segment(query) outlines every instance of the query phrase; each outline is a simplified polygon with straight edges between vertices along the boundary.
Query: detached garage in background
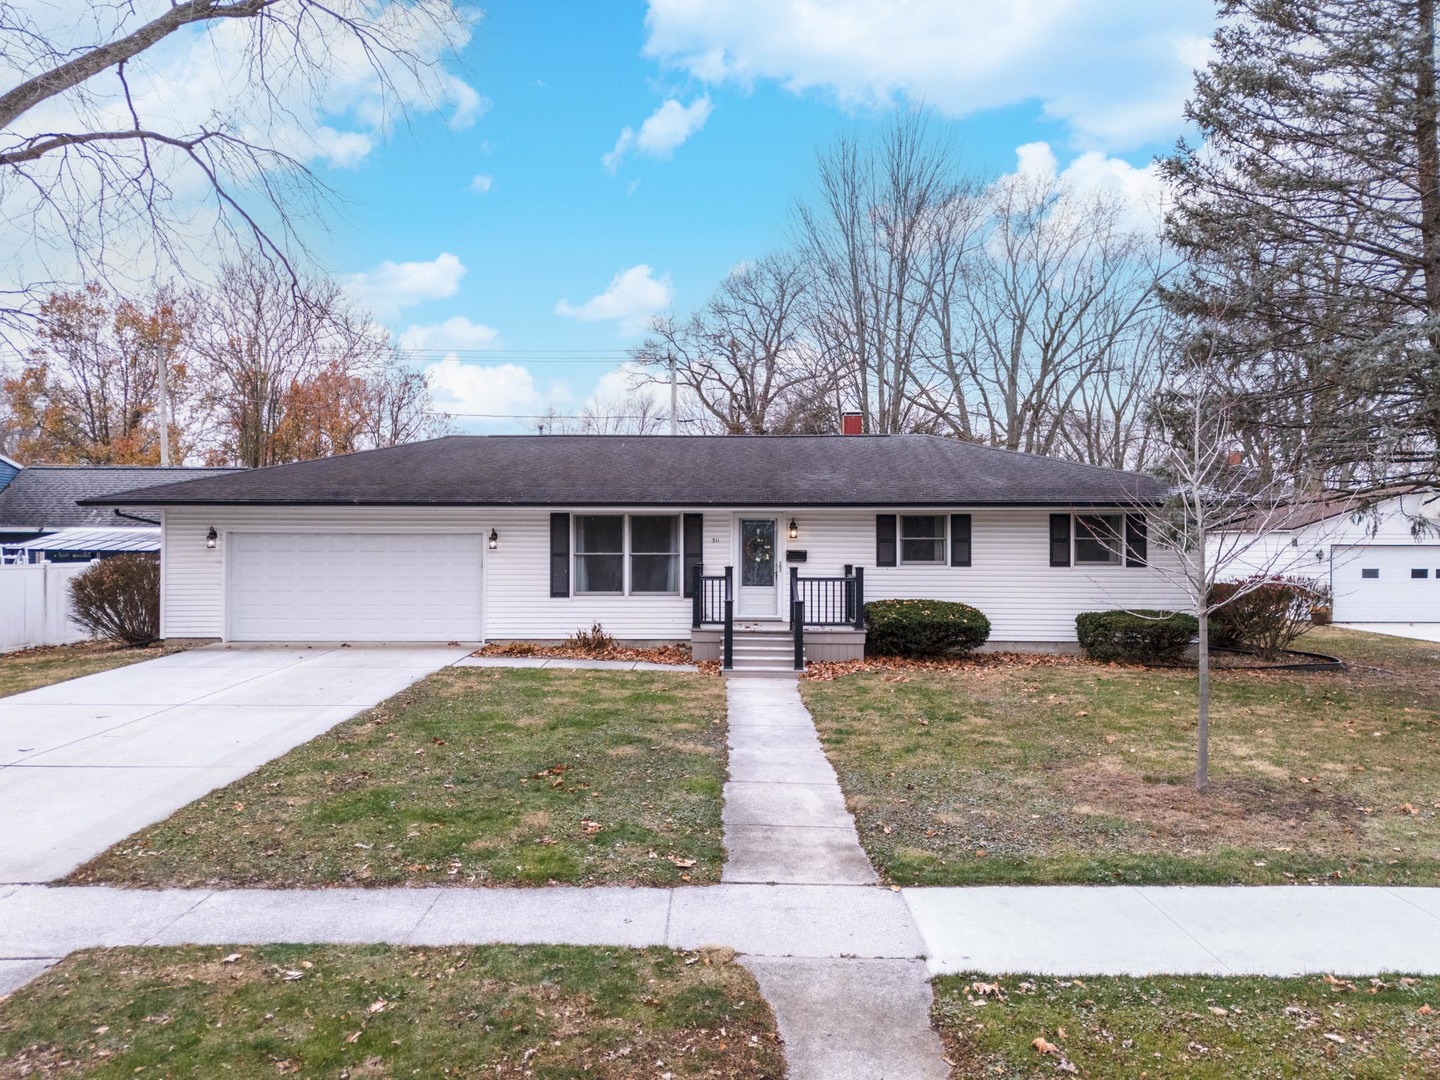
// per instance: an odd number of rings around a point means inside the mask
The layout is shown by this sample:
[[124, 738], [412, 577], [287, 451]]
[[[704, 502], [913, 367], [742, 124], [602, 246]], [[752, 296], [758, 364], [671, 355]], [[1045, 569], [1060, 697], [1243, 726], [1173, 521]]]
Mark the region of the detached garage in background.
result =
[[1283, 564], [1292, 575], [1312, 577], [1329, 584], [1333, 597], [1333, 622], [1349, 626], [1440, 641], [1440, 491], [1392, 495], [1357, 513], [1353, 501], [1317, 502], [1291, 508], [1278, 527], [1248, 551], [1244, 565], [1236, 565], [1228, 577], [1235, 577]]

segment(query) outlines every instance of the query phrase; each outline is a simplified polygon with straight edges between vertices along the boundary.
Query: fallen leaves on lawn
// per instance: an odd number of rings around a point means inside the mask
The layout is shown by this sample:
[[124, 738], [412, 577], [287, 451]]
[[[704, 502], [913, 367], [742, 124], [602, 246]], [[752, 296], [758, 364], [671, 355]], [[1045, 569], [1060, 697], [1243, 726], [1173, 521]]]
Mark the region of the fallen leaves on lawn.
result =
[[693, 663], [690, 647], [684, 644], [668, 645], [650, 648], [633, 648], [618, 645], [594, 650], [585, 650], [563, 645], [543, 646], [521, 642], [486, 645], [473, 655], [479, 656], [500, 657], [537, 657], [626, 661], [640, 661], [673, 665], [684, 665]]

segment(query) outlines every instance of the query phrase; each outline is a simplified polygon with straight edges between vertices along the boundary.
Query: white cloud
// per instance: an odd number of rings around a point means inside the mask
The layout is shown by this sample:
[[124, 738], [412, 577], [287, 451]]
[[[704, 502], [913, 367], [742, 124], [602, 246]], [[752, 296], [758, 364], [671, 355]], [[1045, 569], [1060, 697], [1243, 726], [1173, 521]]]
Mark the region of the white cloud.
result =
[[1191, 87], [1191, 70], [1203, 62], [1214, 18], [1211, 0], [1107, 0], [1103, 3], [1045, 0], [998, 4], [990, 0], [903, 0], [882, 5], [871, 0], [736, 0], [721, 4], [695, 0], [648, 0], [646, 55], [706, 82], [774, 80], [795, 93], [821, 91], [848, 105], [884, 106], [899, 98], [921, 102], [951, 117], [1036, 100], [1046, 115], [1067, 122], [1081, 145], [1116, 147], [1174, 134], [1182, 121], [1180, 108]]
[[712, 110], [712, 105], [708, 97], [700, 97], [687, 106], [674, 99], [667, 100], [643, 122], [638, 132], [629, 126], [623, 128], [612, 150], [602, 157], [602, 163], [607, 170], [614, 172], [627, 154], [634, 152], [662, 160], [670, 158], [675, 150], [704, 126]]
[[489, 192], [493, 186], [494, 176], [490, 174], [486, 174], [482, 173], [475, 176], [470, 183], [468, 187], [471, 192], [479, 194], [484, 194]]
[[340, 277], [340, 283], [356, 302], [369, 309], [378, 319], [392, 318], [403, 309], [425, 301], [446, 298], [456, 294], [466, 269], [457, 256], [449, 253], [443, 253], [428, 262], [395, 262], [387, 259], [372, 270]]
[[577, 306], [564, 299], [557, 303], [554, 310], [558, 314], [586, 321], [615, 320], [621, 333], [628, 336], [642, 332], [650, 318], [668, 307], [673, 297], [673, 286], [667, 274], [657, 280], [648, 264], [640, 264], [616, 274], [604, 291]]
[[524, 423], [509, 418], [522, 414], [529, 415], [542, 413], [548, 403], [529, 371], [521, 365], [510, 363], [494, 365], [470, 364], [452, 356], [424, 367], [436, 406], [443, 411], [458, 415], [458, 422], [465, 426], [509, 427]]
[[1164, 187], [1154, 162], [1139, 168], [1122, 159], [1108, 156], [1098, 151], [1083, 151], [1061, 170], [1058, 156], [1047, 142], [1035, 142], [1022, 145], [1016, 149], [1017, 167], [1011, 177], [1057, 178], [1083, 198], [1095, 194], [1105, 194], [1118, 200], [1125, 208], [1125, 219], [1137, 230], [1156, 233], [1160, 226]]
[[484, 324], [474, 322], [463, 316], [453, 316], [441, 322], [433, 324], [412, 324], [399, 334], [397, 341], [400, 348], [409, 351], [470, 351], [496, 347], [499, 343], [499, 332], [494, 328]]

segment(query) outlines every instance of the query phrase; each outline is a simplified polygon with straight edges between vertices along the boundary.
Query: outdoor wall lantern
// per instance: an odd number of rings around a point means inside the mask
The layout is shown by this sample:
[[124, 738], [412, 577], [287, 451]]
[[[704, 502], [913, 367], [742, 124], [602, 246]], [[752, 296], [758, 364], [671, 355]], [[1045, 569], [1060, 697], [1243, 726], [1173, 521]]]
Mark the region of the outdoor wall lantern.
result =
[[488, 549], [493, 551], [498, 549], [498, 544], [499, 540], [498, 533], [493, 527], [488, 537]]
[[213, 526], [208, 529], [206, 536], [206, 545], [207, 549], [215, 549], [217, 545], [218, 535]]
[[788, 529], [788, 539], [793, 540], [798, 539], [798, 526], [795, 518], [792, 517], [789, 522]]

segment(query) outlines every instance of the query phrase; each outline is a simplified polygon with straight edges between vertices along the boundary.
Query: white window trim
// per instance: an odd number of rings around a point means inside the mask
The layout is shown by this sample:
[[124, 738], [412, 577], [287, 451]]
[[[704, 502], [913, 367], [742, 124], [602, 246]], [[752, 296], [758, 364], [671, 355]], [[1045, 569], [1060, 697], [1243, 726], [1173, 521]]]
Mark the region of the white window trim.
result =
[[[1091, 568], [1111, 567], [1126, 568], [1126, 516], [1125, 512], [1089, 511], [1071, 513], [1071, 566]], [[1102, 561], [1080, 559], [1078, 554], [1080, 541], [1078, 523], [1082, 517], [1113, 518], [1118, 519], [1119, 550], [1111, 554], [1115, 557]]]
[[[900, 513], [897, 517], [896, 527], [897, 555], [897, 565], [922, 566], [948, 566], [950, 561], [949, 557], [950, 545], [950, 514]], [[941, 544], [941, 559], [914, 560], [905, 558], [905, 548], [904, 523], [905, 518], [940, 518], [942, 527], [938, 538]], [[909, 538], [931, 540], [936, 538]]]
[[[595, 511], [591, 513], [572, 513], [570, 546], [572, 597], [678, 597], [683, 595], [684, 545], [683, 512], [640, 513]], [[678, 564], [677, 580], [679, 587], [673, 590], [636, 592], [633, 588], [632, 571], [633, 544], [631, 522], [634, 517], [662, 517], [674, 519], [677, 551], [669, 554]], [[581, 591], [578, 586], [578, 561], [586, 554], [578, 551], [578, 522], [580, 517], [618, 517], [622, 519], [622, 550], [618, 553], [622, 558], [622, 591]], [[640, 552], [641, 555], [663, 555], [668, 553], [656, 552]], [[589, 554], [612, 555], [616, 552], [596, 552]]]

